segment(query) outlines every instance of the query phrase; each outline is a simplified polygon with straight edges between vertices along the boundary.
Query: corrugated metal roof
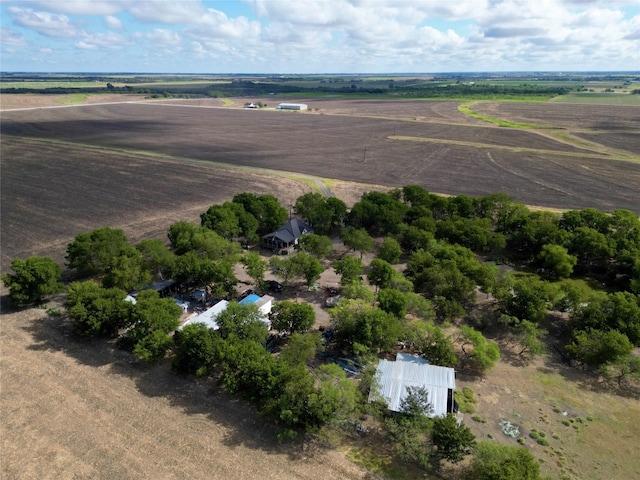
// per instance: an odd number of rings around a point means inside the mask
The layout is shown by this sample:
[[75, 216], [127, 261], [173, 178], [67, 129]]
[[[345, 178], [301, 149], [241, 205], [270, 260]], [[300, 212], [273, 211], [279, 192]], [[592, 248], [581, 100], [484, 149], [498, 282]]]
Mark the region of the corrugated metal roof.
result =
[[418, 356], [399, 353], [394, 361], [381, 360], [378, 365], [376, 375], [378, 389], [370, 391], [369, 402], [379, 395], [385, 399], [390, 410], [397, 412], [401, 411], [401, 404], [407, 393], [407, 387], [422, 387], [427, 390], [429, 402], [433, 408], [433, 416], [443, 416], [447, 414], [448, 390], [455, 389], [455, 372], [453, 368], [429, 365], [427, 360]]
[[224, 311], [227, 307], [229, 302], [225, 300], [222, 300], [204, 312], [187, 320], [184, 324], [178, 328], [181, 329], [190, 324], [201, 323], [205, 324], [207, 327], [216, 330], [220, 327], [215, 320], [220, 313]]

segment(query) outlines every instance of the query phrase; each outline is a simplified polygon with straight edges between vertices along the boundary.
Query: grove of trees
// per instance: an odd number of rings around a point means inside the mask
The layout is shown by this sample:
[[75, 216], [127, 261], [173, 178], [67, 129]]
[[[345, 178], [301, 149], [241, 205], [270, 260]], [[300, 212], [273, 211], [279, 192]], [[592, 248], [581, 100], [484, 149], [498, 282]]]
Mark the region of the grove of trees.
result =
[[[133, 246], [121, 230], [105, 227], [77, 235], [67, 247], [67, 267], [77, 278], [66, 286], [66, 306], [70, 322], [81, 336], [118, 337], [138, 357], [152, 363], [169, 357], [175, 373], [215, 377], [228, 391], [244, 396], [278, 424], [282, 440], [300, 431], [314, 432], [326, 425], [350, 424], [372, 409], [364, 400], [368, 392], [335, 364], [311, 365], [325, 347], [365, 363], [400, 347], [429, 359], [432, 363], [459, 368], [472, 375], [485, 375], [502, 356], [496, 338], [524, 359], [542, 353], [551, 334], [547, 330], [550, 312], [561, 311], [565, 319], [555, 325], [553, 345], [577, 366], [592, 369], [622, 389], [640, 380], [640, 361], [632, 352], [640, 343], [640, 218], [631, 212], [617, 209], [609, 213], [588, 209], [557, 213], [532, 211], [504, 195], [443, 197], [432, 194], [419, 185], [411, 185], [386, 192], [367, 192], [349, 210], [343, 202], [311, 192], [297, 199], [294, 211], [314, 227], [315, 233], [302, 238], [297, 252], [265, 261], [257, 252], [240, 248], [258, 242], [261, 235], [277, 228], [287, 220], [289, 213], [272, 195], [240, 194], [221, 205], [213, 205], [200, 215], [201, 225], [183, 221], [172, 224], [167, 231], [168, 245], [160, 240], [144, 240]], [[389, 418], [377, 411], [401, 456], [429, 470], [473, 456], [466, 469], [469, 478], [540, 478], [538, 464], [526, 450], [479, 442], [451, 417], [430, 420], [427, 392], [411, 391], [400, 416]], [[275, 354], [267, 348], [267, 328], [255, 306], [233, 302], [217, 319], [219, 331], [195, 324], [176, 331], [182, 311], [173, 300], [146, 288], [155, 280], [174, 279], [182, 289], [206, 288], [211, 296], [233, 300], [236, 294], [235, 266], [241, 264], [260, 292], [265, 290], [266, 270], [282, 281], [285, 292], [313, 286], [328, 267], [340, 275], [340, 301], [329, 310], [331, 335], [324, 340], [313, 328], [316, 313], [308, 303], [284, 300], [276, 303], [270, 324], [279, 334]], [[49, 258], [33, 257], [11, 262], [13, 272], [1, 276], [16, 307], [37, 303], [60, 290], [62, 268]], [[478, 298], [492, 301], [492, 308], [479, 314], [476, 309]], [[336, 256], [333, 243], [339, 239], [350, 253]], [[124, 300], [129, 292], [135, 292], [135, 302]]]

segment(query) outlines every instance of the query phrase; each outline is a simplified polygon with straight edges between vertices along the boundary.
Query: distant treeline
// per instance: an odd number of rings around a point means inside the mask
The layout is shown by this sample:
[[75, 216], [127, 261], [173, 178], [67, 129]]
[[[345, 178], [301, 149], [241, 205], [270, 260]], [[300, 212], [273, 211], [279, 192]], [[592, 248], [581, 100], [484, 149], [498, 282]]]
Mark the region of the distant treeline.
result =
[[52, 94], [103, 93], [129, 93], [168, 97], [231, 97], [260, 96], [272, 94], [302, 94], [310, 96], [327, 93], [352, 96], [373, 95], [384, 97], [431, 98], [506, 97], [520, 97], [524, 96], [541, 97], [551, 97], [565, 94], [572, 91], [572, 87], [548, 86], [535, 84], [503, 85], [456, 83], [448, 84], [441, 82], [427, 82], [402, 86], [402, 82], [391, 82], [384, 86], [378, 81], [376, 85], [358, 84], [360, 82], [343, 82], [340, 86], [320, 82], [317, 86], [303, 86], [278, 82], [261, 82], [237, 80], [229, 83], [219, 83], [208, 85], [191, 85], [187, 84], [173, 85], [163, 83], [155, 87], [151, 86], [139, 87], [128, 85], [118, 88], [107, 82], [104, 88], [88, 87], [55, 87], [38, 89], [30, 88], [0, 88], [1, 94], [22, 94], [29, 93]]

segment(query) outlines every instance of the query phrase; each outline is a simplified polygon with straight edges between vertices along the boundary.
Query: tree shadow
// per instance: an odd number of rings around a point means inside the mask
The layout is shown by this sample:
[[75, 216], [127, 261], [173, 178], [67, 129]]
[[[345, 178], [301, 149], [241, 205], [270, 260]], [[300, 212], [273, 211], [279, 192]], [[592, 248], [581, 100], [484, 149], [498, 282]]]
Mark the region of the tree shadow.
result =
[[633, 385], [619, 386], [613, 382], [607, 381], [601, 376], [595, 368], [591, 367], [583, 367], [577, 366], [570, 362], [567, 356], [557, 347], [547, 353], [544, 358], [544, 366], [537, 369], [543, 373], [555, 373], [561, 375], [565, 380], [574, 384], [580, 389], [587, 390], [596, 393], [606, 393], [630, 399], [636, 399], [640, 398], [640, 389]]
[[260, 415], [254, 407], [237, 396], [230, 395], [219, 386], [214, 378], [199, 378], [174, 374], [168, 358], [155, 365], [149, 365], [116, 346], [116, 340], [80, 337], [75, 333], [71, 324], [64, 316], [47, 315], [42, 319], [35, 319], [22, 327], [33, 339], [34, 343], [26, 347], [32, 350], [62, 352], [84, 365], [92, 367], [108, 367], [108, 372], [132, 379], [140, 393], [148, 397], [167, 399], [173, 408], [177, 408], [189, 415], [203, 415], [209, 420], [225, 429], [223, 444], [230, 447], [241, 446], [269, 454], [284, 455], [292, 461], [310, 457], [308, 449], [309, 436], [302, 434], [290, 441], [281, 443], [276, 439], [277, 427], [270, 419]]

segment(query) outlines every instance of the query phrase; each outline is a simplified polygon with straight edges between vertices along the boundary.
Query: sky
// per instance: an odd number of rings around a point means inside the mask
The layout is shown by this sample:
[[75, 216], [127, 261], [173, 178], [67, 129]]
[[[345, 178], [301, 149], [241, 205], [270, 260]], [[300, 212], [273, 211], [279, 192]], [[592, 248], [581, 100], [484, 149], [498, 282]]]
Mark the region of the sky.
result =
[[230, 73], [414, 73], [524, 71], [619, 71], [640, 70], [640, 0], [0, 0], [0, 70], [6, 72], [59, 72]]

